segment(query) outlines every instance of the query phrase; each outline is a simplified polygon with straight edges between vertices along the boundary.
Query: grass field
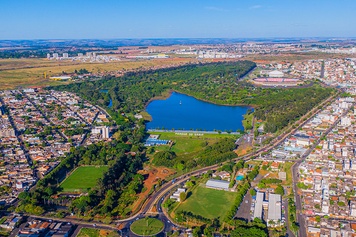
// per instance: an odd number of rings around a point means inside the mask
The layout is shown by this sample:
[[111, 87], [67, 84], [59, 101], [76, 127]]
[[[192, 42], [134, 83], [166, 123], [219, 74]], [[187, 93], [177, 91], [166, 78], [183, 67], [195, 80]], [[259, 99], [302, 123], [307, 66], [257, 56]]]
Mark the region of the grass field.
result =
[[82, 166], [77, 168], [74, 172], [61, 183], [60, 188], [62, 188], [63, 193], [64, 192], [76, 192], [85, 191], [95, 186], [99, 178], [102, 177], [103, 173], [108, 170], [108, 166], [102, 166], [98, 167], [94, 166]]
[[212, 219], [215, 218], [223, 218], [231, 207], [233, 203], [236, 196], [236, 193], [202, 187], [203, 186], [197, 186], [192, 192], [191, 196], [185, 201], [179, 205], [176, 211], [189, 211], [197, 215], [200, 215], [204, 217]]
[[[195, 60], [197, 59], [181, 58], [171, 58], [169, 59], [157, 59], [151, 60], [129, 61], [124, 61], [105, 63], [83, 63], [67, 61], [50, 61], [46, 59], [0, 59], [0, 90], [5, 89], [12, 89], [21, 86], [21, 87], [32, 86], [44, 86], [66, 84], [71, 83], [67, 81], [63, 82], [59, 81], [55, 81], [48, 79], [51, 76], [61, 75], [63, 71], [69, 73], [73, 73], [74, 70], [84, 68], [93, 73], [114, 72], [121, 70], [128, 70], [140, 68], [146, 68], [148, 69], [157, 66], [171, 65], [184, 64]], [[44, 78], [44, 73], [46, 72], [48, 78]]]
[[286, 171], [286, 181], [284, 183], [287, 185], [291, 185], [292, 183], [292, 172], [291, 168], [293, 164], [292, 162], [285, 162], [282, 169], [285, 173]]
[[119, 237], [120, 235], [114, 231], [106, 230], [95, 229], [89, 228], [82, 228], [78, 234], [77, 237]]
[[[160, 139], [167, 140], [171, 140], [175, 142], [175, 144], [173, 145], [171, 150], [175, 152], [178, 156], [181, 155], [188, 153], [196, 152], [200, 150], [204, 147], [206, 143], [211, 144], [215, 143], [216, 142], [220, 139], [226, 137], [236, 137], [236, 135], [224, 134], [203, 134], [202, 136], [176, 135], [176, 132], [150, 132], [151, 133], [149, 134], [160, 135]], [[167, 146], [159, 146], [155, 149], [159, 151], [165, 150], [167, 150], [170, 148]], [[178, 130], [177, 133], [181, 133]], [[200, 132], [195, 132], [198, 133]]]
[[164, 225], [160, 220], [153, 218], [145, 218], [137, 221], [133, 222], [130, 228], [131, 228], [131, 231], [138, 235], [155, 235], [159, 233], [159, 232], [163, 230]]

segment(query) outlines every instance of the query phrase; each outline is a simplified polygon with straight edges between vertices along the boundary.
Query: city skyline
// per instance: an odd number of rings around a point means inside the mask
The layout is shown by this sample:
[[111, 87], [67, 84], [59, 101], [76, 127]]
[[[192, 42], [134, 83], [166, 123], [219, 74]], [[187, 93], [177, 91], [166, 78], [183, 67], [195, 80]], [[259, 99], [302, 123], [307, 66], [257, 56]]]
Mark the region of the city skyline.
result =
[[356, 30], [352, 25], [356, 20], [353, 10], [356, 6], [356, 1], [346, 0], [341, 4], [336, 1], [283, 1], [279, 0], [271, 1], [264, 0], [248, 1], [216, 1], [212, 0], [206, 1], [163, 1], [159, 0], [147, 2], [143, 1], [75, 1], [45, 2], [37, 0], [35, 1], [2, 1], [0, 12], [0, 20], [5, 23], [0, 30], [0, 39], [79, 39], [83, 38], [90, 39], [147, 38], [267, 38], [280, 37], [284, 38], [303, 37], [351, 37], [356, 36]]

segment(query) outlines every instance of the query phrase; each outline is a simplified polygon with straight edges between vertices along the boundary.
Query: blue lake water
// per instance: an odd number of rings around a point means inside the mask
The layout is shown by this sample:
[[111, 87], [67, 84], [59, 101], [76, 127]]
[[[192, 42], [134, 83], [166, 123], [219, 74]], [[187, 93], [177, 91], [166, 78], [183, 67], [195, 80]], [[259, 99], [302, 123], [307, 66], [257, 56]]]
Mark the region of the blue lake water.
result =
[[147, 106], [146, 110], [152, 117], [152, 121], [147, 123], [147, 129], [181, 129], [188, 130], [192, 129], [195, 130], [212, 131], [216, 130], [237, 132], [237, 129], [244, 130], [242, 123], [243, 117], [251, 107], [243, 106], [228, 106], [218, 105], [202, 101], [186, 95], [175, 92], [173, 92], [170, 97], [164, 100], [154, 100]]
[[[108, 89], [101, 89], [100, 92], [104, 93], [108, 93]], [[113, 104], [112, 101], [111, 97], [109, 103], [108, 107], [111, 108]]]

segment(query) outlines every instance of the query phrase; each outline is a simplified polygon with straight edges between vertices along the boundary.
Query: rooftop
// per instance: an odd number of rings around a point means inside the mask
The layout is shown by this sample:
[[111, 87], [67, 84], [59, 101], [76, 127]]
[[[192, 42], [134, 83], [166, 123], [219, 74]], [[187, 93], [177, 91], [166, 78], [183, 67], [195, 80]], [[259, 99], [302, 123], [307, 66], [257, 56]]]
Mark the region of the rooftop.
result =
[[268, 219], [271, 220], [280, 220], [281, 218], [281, 195], [277, 194], [269, 194], [268, 211]]
[[207, 181], [206, 186], [208, 187], [222, 189], [228, 190], [229, 186], [229, 183], [231, 182], [221, 180], [217, 180], [211, 179]]

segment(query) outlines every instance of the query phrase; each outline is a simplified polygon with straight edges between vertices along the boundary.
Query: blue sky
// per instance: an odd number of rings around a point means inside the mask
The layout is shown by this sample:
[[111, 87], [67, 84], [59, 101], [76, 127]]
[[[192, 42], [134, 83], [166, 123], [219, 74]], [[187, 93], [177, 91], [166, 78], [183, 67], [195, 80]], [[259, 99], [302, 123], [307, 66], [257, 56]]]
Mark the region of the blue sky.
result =
[[198, 0], [67, 0], [0, 0], [0, 39], [69, 39], [92, 38], [102, 39], [119, 38], [248, 38], [271, 37], [356, 37], [356, 0]]

